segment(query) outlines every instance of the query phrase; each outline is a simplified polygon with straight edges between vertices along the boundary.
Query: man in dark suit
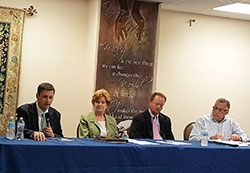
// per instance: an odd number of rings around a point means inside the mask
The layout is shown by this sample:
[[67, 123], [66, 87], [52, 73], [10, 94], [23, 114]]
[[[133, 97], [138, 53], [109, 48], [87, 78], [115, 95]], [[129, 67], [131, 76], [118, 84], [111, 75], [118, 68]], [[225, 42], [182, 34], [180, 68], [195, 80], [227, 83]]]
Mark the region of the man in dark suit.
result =
[[160, 92], [156, 92], [151, 95], [149, 105], [149, 109], [139, 114], [134, 117], [130, 128], [130, 138], [138, 138], [159, 139], [167, 139], [174, 140], [174, 136], [171, 129], [171, 121], [169, 117], [159, 112], [162, 110], [162, 109], [166, 101], [166, 96]]
[[55, 93], [55, 89], [53, 85], [49, 83], [41, 83], [38, 87], [36, 95], [37, 100], [35, 103], [27, 104], [20, 106], [17, 110], [17, 119], [20, 119], [22, 116], [25, 123], [24, 136], [26, 138], [31, 138], [38, 141], [47, 141], [46, 137], [63, 137], [60, 121], [61, 117], [60, 113], [55, 109], [51, 107], [50, 107], [53, 101]]

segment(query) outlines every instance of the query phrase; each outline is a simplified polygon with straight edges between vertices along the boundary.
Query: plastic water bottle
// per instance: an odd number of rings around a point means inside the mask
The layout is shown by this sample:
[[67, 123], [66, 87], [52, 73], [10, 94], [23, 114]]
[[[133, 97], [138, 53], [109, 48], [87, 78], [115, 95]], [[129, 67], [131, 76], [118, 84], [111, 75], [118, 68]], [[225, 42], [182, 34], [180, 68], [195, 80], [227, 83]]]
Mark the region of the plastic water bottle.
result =
[[124, 131], [121, 137], [122, 137], [122, 139], [128, 140], [129, 137], [127, 131]]
[[19, 140], [23, 140], [24, 136], [24, 129], [25, 123], [22, 116], [21, 118], [20, 116], [20, 118], [17, 123], [17, 128], [16, 139]]
[[11, 116], [8, 122], [8, 126], [6, 136], [6, 138], [10, 140], [14, 139], [15, 135], [15, 122], [13, 116]]
[[205, 129], [203, 132], [202, 130], [201, 144], [201, 146], [208, 146], [208, 133]]

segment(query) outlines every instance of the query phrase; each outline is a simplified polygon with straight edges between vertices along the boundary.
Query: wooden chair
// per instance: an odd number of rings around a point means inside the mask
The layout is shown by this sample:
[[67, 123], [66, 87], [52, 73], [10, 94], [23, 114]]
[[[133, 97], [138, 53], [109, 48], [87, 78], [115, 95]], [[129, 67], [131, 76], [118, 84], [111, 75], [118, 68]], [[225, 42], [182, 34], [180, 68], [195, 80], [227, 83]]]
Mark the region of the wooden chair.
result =
[[119, 136], [123, 136], [121, 135], [125, 132], [123, 131], [127, 131], [128, 135], [130, 135], [130, 126], [132, 122], [132, 120], [125, 120], [120, 122], [119, 122], [117, 126], [118, 130]]
[[77, 127], [77, 135], [76, 135], [78, 139], [79, 137], [79, 132], [80, 122]]
[[195, 122], [189, 122], [191, 123], [187, 124], [184, 130], [183, 135], [184, 140], [189, 140], [189, 137], [192, 130], [194, 126]]

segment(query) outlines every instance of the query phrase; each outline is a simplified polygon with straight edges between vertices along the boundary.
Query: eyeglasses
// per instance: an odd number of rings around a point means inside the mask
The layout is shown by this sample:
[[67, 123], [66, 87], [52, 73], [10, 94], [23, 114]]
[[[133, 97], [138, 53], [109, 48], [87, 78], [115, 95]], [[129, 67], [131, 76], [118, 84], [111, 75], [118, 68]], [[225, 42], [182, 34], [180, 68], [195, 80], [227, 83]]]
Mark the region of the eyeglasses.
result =
[[228, 110], [227, 108], [226, 110], [216, 107], [217, 106], [213, 106], [213, 110], [217, 111], [215, 110], [217, 110], [222, 113], [223, 112], [229, 111]]
[[157, 103], [153, 103], [157, 106], [163, 107], [165, 105], [163, 104]]

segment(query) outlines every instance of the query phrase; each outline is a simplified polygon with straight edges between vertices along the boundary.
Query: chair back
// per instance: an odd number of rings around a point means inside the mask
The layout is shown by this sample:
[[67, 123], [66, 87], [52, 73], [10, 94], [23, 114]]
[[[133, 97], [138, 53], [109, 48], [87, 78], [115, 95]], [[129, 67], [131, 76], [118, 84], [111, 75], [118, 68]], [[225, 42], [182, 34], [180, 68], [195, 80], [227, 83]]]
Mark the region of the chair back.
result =
[[117, 126], [118, 130], [119, 136], [123, 136], [121, 135], [125, 132], [123, 131], [127, 131], [128, 135], [130, 135], [130, 126], [132, 122], [132, 120], [125, 120], [120, 122], [119, 122]]
[[77, 138], [79, 138], [79, 134], [80, 122], [77, 127], [77, 136], [76, 134]]
[[187, 124], [184, 130], [183, 135], [184, 140], [189, 140], [189, 137], [192, 130], [194, 126], [195, 122], [189, 122], [191, 123]]

